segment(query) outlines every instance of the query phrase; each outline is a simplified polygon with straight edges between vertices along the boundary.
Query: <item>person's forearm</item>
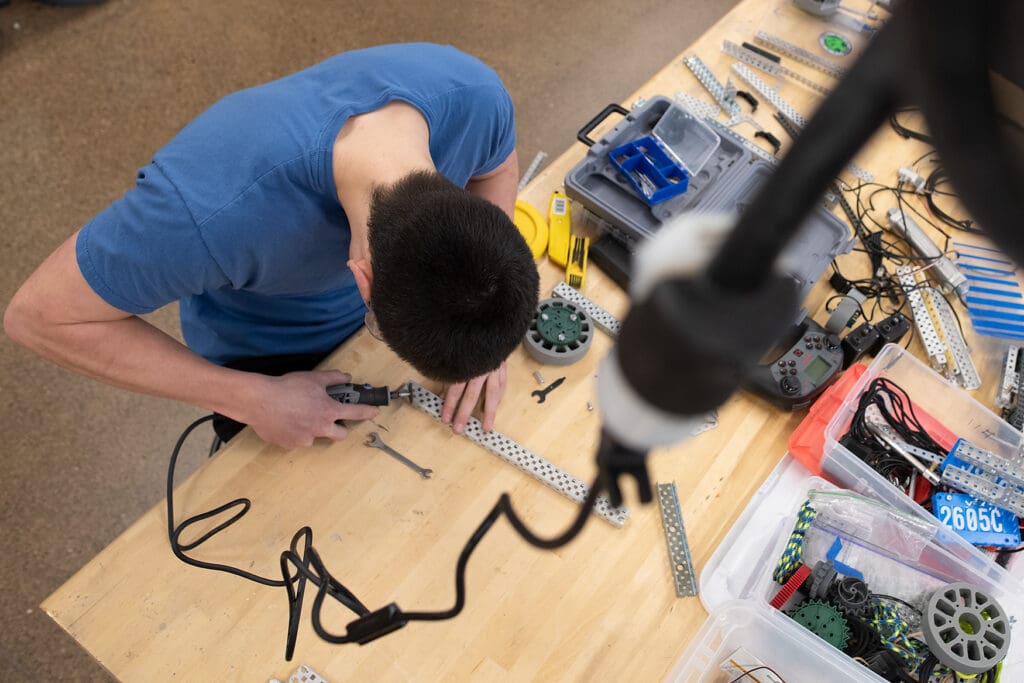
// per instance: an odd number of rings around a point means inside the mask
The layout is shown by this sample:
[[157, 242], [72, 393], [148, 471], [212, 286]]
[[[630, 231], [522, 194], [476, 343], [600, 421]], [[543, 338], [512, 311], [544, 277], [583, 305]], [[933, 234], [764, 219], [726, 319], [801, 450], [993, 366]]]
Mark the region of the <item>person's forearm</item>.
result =
[[18, 331], [8, 330], [10, 336], [39, 355], [66, 368], [122, 388], [155, 396], [174, 399], [215, 411], [245, 422], [251, 403], [257, 400], [261, 376], [223, 368], [207, 361], [152, 325], [137, 317], [110, 321], [51, 324], [40, 322], [20, 325]]
[[508, 214], [510, 218], [514, 217], [514, 208], [518, 192], [518, 165], [516, 155], [514, 151], [508, 159], [495, 171], [486, 176], [471, 179], [467, 185], [468, 191], [492, 202]]

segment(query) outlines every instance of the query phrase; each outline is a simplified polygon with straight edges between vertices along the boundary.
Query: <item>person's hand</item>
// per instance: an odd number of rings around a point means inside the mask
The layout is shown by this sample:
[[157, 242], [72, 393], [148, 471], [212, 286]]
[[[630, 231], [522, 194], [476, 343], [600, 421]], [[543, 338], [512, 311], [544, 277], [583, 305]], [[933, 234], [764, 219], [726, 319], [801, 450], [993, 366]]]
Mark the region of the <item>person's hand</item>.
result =
[[460, 434], [464, 432], [469, 417], [476, 405], [483, 389], [484, 395], [484, 408], [482, 424], [484, 431], [490, 431], [493, 427], [495, 415], [506, 388], [506, 363], [503, 362], [497, 370], [475, 378], [467, 382], [450, 385], [445, 392], [441, 418], [444, 423], [451, 425], [454, 431]]
[[251, 397], [250, 405], [243, 418], [264, 441], [289, 449], [310, 446], [317, 436], [339, 441], [347, 436], [348, 431], [342, 424], [336, 424], [337, 420], [359, 420], [373, 418], [378, 412], [378, 407], [340, 403], [329, 397], [325, 390], [327, 386], [351, 381], [351, 375], [335, 370], [288, 373], [279, 377], [265, 376], [258, 385], [258, 394]]

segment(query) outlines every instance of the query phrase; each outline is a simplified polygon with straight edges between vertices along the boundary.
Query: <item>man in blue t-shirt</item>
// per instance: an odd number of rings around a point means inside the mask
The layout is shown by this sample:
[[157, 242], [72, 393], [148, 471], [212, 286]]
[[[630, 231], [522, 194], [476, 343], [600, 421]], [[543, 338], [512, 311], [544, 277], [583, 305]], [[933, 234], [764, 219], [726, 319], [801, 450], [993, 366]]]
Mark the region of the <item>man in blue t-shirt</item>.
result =
[[[315, 372], [311, 368], [364, 323], [425, 376], [448, 383], [442, 418], [460, 433], [482, 394], [484, 429], [490, 429], [505, 386], [505, 360], [527, 330], [538, 298], [538, 275], [528, 248], [511, 221], [517, 184], [513, 106], [497, 75], [483, 63], [449, 46], [407, 43], [347, 52], [285, 78], [224, 97], [189, 124], [138, 172], [136, 187], [94, 218], [55, 251], [24, 284], [9, 305], [3, 322], [10, 337], [54, 362], [121, 387], [196, 404], [220, 413], [226, 436], [247, 423], [265, 440], [290, 448], [310, 444], [315, 437], [344, 438], [346, 430], [337, 420], [370, 418], [377, 409], [337, 404], [323, 390], [350, 377], [337, 371]], [[137, 316], [179, 300], [184, 347]]]

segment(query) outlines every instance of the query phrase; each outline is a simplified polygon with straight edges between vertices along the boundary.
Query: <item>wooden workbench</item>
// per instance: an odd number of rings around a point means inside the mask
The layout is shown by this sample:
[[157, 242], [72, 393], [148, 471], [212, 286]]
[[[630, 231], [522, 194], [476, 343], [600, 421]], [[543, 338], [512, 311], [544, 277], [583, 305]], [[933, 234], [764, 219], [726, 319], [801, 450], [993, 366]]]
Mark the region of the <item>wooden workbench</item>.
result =
[[[665, 676], [707, 616], [698, 599], [675, 597], [657, 505], [638, 507], [632, 490], [627, 491], [633, 513], [621, 530], [595, 517], [575, 542], [555, 552], [539, 552], [525, 543], [501, 520], [484, 539], [469, 565], [467, 607], [457, 619], [436, 623], [417, 623], [364, 647], [331, 645], [317, 638], [308, 622], [312, 591], [308, 592], [294, 661], [283, 660], [288, 606], [283, 590], [263, 587], [232, 576], [185, 566], [169, 552], [164, 504], [152, 509], [44, 602], [45, 610], [118, 678], [130, 681], [286, 680], [299, 663], [307, 663], [329, 681], [572, 680], [656, 681]], [[235, 565], [268, 577], [279, 577], [278, 558], [297, 528], [312, 526], [315, 545], [330, 571], [374, 610], [394, 600], [405, 610], [438, 610], [452, 605], [455, 561], [465, 542], [502, 492], [508, 491], [527, 522], [546, 534], [562, 529], [576, 512], [576, 506], [411, 406], [383, 408], [375, 423], [356, 426], [347, 441], [291, 451], [267, 446], [248, 430], [177, 488], [177, 521], [244, 495], [253, 501], [247, 518], [194, 553], [202, 559]], [[653, 479], [677, 484], [693, 560], [699, 572], [752, 494], [786, 451], [786, 440], [803, 415], [784, 414], [750, 395], [738, 394], [719, 410], [719, 427], [649, 459]], [[600, 416], [586, 407], [594, 398], [594, 372], [612, 340], [600, 333], [584, 360], [565, 368], [541, 367], [520, 350], [510, 358], [508, 388], [495, 428], [587, 482], [592, 480]], [[744, 0], [686, 51], [699, 55], [724, 82], [732, 60], [719, 52], [723, 37], [740, 43], [762, 28], [817, 52], [817, 36], [828, 27], [780, 1]], [[343, 345], [324, 365], [353, 372], [357, 379], [395, 385], [418, 376], [364, 330]], [[927, 150], [883, 130], [856, 159], [883, 182], [893, 184], [896, 170]], [[568, 169], [586, 152], [577, 142], [531, 183], [522, 196], [543, 211]], [[682, 91], [707, 99], [707, 94], [676, 58], [627, 100]], [[582, 293], [615, 315], [626, 313], [627, 297], [593, 266]], [[370, 430], [378, 430], [389, 444], [435, 473], [429, 482], [362, 442]], [[986, 388], [977, 397], [989, 403], [997, 369], [995, 345], [981, 344], [970, 335]], [[818, 101], [811, 90], [787, 81], [779, 93], [806, 116]], [[564, 374], [567, 381], [540, 406], [530, 396], [538, 368], [549, 382]], [[326, 627], [339, 634], [353, 615], [334, 607], [325, 610]], [[539, 264], [544, 297], [561, 278], [558, 270], [546, 261]], [[806, 306], [819, 320], [828, 291], [819, 283]], [[764, 101], [755, 117], [785, 142]], [[795, 64], [798, 70], [826, 85], [828, 77]], [[851, 253], [849, 270], [855, 274], [865, 256]], [[754, 129], [740, 126], [738, 132], [750, 138]], [[581, 124], [594, 112], [580, 112]]]

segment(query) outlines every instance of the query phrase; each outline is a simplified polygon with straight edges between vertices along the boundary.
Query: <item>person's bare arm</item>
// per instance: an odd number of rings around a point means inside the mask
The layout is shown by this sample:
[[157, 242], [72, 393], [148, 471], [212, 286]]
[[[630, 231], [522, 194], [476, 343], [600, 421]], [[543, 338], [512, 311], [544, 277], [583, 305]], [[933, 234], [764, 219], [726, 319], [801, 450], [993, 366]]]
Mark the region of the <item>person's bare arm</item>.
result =
[[511, 219], [514, 215], [514, 208], [518, 191], [518, 162], [516, 153], [514, 149], [508, 158], [490, 172], [472, 177], [465, 188], [471, 193], [489, 200], [508, 214]]
[[341, 405], [328, 397], [323, 387], [348, 380], [338, 371], [294, 373], [279, 378], [231, 370], [210, 363], [144, 320], [109, 305], [93, 291], [82, 275], [75, 255], [76, 233], [55, 250], [21, 287], [10, 302], [4, 316], [4, 328], [11, 339], [58, 365], [125, 389], [194, 404], [248, 424], [265, 440], [288, 448], [309, 445], [315, 436], [343, 439], [347, 431], [334, 421], [340, 419], [365, 419], [377, 413], [374, 408]]

